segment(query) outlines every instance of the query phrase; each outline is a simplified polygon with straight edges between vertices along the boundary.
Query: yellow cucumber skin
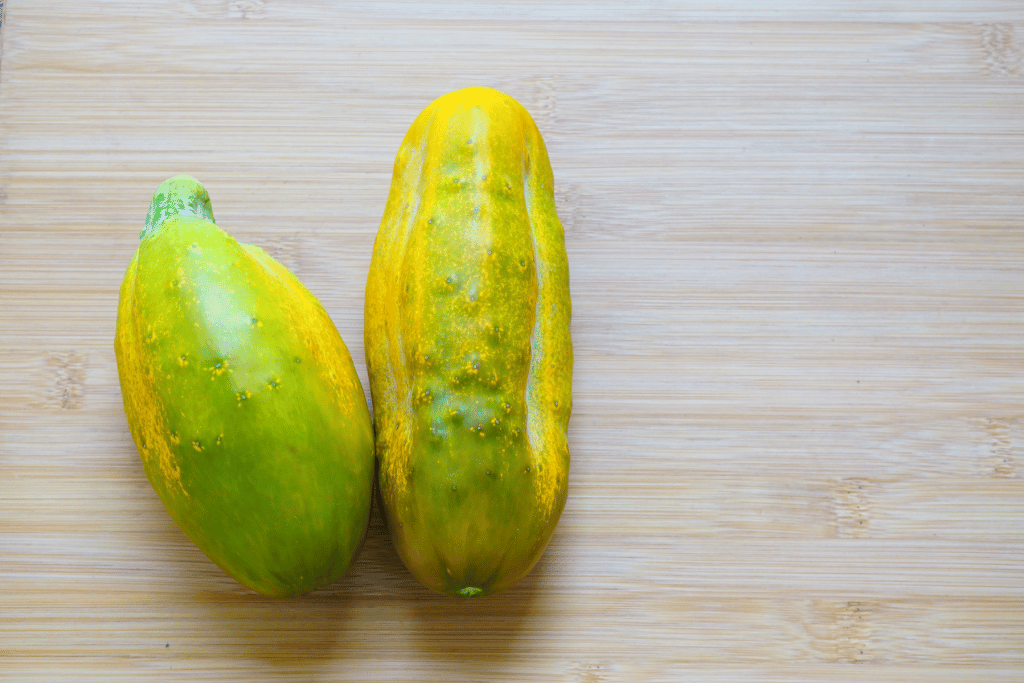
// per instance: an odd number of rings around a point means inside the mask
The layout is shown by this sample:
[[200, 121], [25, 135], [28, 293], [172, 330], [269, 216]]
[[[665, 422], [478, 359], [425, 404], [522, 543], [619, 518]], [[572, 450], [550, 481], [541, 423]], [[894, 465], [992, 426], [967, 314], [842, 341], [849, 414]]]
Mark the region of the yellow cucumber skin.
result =
[[467, 88], [437, 99], [416, 118], [398, 150], [390, 193], [373, 251], [365, 299], [365, 346], [374, 412], [379, 487], [392, 538], [405, 565], [424, 585], [438, 592], [471, 597], [506, 590], [527, 574], [545, 550], [568, 496], [569, 454], [566, 432], [572, 407], [569, 272], [562, 227], [556, 215], [551, 169], [543, 139], [528, 112], [510, 96], [489, 88]]
[[177, 176], [157, 189], [142, 239], [125, 276], [120, 293], [115, 348], [126, 417], [149, 480], [171, 516], [191, 540], [230, 576], [256, 591], [271, 596], [295, 596], [331, 583], [348, 571], [366, 536], [373, 486], [372, 426], [365, 398], [350, 355], [325, 309], [294, 275], [258, 247], [239, 243], [214, 224], [206, 190], [190, 176]]

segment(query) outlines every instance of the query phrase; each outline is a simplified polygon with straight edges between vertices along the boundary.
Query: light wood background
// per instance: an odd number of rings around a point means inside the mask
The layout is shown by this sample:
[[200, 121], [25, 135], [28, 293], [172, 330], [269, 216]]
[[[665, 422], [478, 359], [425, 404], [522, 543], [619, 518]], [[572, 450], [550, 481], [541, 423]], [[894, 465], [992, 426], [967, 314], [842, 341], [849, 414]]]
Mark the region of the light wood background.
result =
[[[10, 0], [4, 4], [0, 83], [0, 679], [6, 681], [709, 681], [1017, 682], [1024, 678], [1024, 7], [1018, 0], [838, 0], [819, 10], [804, 2], [336, 2], [305, 0], [90, 1]], [[505, 594], [469, 602], [441, 597], [419, 586], [400, 562], [377, 513], [354, 572], [330, 588], [290, 601], [260, 598], [229, 579], [181, 535], [145, 479], [123, 415], [112, 346], [117, 293], [155, 187], [172, 174], [190, 172], [207, 185], [219, 224], [241, 240], [260, 244], [300, 276], [330, 311], [364, 379], [362, 301], [369, 259], [399, 142], [417, 113], [437, 96], [471, 84], [508, 91], [532, 112], [549, 146], [571, 267], [575, 365], [571, 496], [547, 554], [527, 580]]]

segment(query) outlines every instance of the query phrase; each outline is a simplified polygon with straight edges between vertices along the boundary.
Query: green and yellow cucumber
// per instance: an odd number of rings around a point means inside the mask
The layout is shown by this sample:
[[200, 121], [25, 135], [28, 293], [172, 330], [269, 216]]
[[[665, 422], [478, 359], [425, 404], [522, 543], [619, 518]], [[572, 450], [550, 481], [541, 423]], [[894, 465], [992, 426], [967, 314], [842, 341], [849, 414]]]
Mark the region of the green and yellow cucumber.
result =
[[141, 241], [121, 285], [115, 349], [127, 421], [148, 478], [163, 504], [186, 535], [227, 574], [254, 590], [270, 596], [297, 596], [333, 582], [349, 569], [365, 538], [372, 496], [373, 464], [372, 428], [366, 401], [349, 352], [324, 308], [293, 274], [258, 247], [239, 243], [215, 225], [206, 189], [190, 176], [177, 176], [163, 183], [155, 193]]
[[530, 571], [546, 547], [566, 502], [570, 461], [566, 432], [571, 410], [572, 355], [568, 266], [562, 227], [556, 215], [552, 173], [544, 142], [529, 113], [511, 97], [490, 88], [470, 88], [445, 95], [428, 106], [413, 123], [398, 151], [389, 198], [373, 250], [365, 301], [365, 347], [373, 403], [380, 492], [393, 541], [407, 567], [428, 588], [453, 595], [474, 596], [496, 592], [512, 586]]

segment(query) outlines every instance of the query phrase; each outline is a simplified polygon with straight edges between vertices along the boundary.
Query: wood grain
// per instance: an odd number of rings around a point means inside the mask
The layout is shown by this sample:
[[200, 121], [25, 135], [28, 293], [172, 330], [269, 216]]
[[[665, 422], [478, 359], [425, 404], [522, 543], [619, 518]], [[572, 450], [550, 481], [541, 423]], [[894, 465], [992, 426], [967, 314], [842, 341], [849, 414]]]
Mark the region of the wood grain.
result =
[[[1024, 671], [1024, 7], [1008, 0], [728, 3], [525, 2], [521, 3], [208, 0], [168, 2], [18, 0], [3, 3], [0, 85], [0, 681], [91, 681], [743, 681], [1020, 681]], [[402, 566], [377, 511], [355, 570], [332, 587], [293, 601], [261, 598], [229, 579], [182, 536], [147, 483], [124, 420], [112, 343], [118, 289], [154, 188], [173, 173], [192, 172], [209, 188], [218, 222], [241, 240], [260, 244], [301, 277], [333, 316], [363, 380], [362, 300], [370, 254], [399, 142], [416, 114], [441, 93], [479, 83], [504, 89], [533, 113], [549, 147], [570, 260], [576, 353], [570, 499], [550, 547], [531, 576], [509, 592], [476, 601], [455, 601], [423, 590]]]

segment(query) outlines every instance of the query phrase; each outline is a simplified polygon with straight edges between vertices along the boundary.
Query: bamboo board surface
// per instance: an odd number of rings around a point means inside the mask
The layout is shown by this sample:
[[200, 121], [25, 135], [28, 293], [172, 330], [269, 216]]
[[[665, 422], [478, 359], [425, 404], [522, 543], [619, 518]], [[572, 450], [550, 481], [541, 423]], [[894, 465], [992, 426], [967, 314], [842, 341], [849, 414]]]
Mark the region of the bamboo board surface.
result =
[[[4, 3], [0, 82], [0, 678], [7, 681], [852, 681], [1020, 681], [1024, 672], [1024, 5], [1011, 0], [841, 0], [820, 11], [794, 1], [714, 3], [523, 2], [519, 4], [217, 0], [166, 2], [14, 0]], [[123, 415], [112, 342], [118, 289], [155, 187], [172, 174], [191, 172], [208, 187], [219, 224], [244, 242], [259, 244], [293, 270], [323, 302], [353, 354], [364, 386], [361, 297], [398, 143], [414, 118], [434, 97], [467, 85], [497, 86], [532, 112], [549, 148], [571, 267], [575, 364], [570, 498], [547, 553], [526, 580], [504, 594], [467, 602], [441, 597], [419, 586], [400, 562], [377, 512], [355, 570], [332, 587], [292, 601], [263, 598], [231, 581], [181, 534], [146, 480]]]

